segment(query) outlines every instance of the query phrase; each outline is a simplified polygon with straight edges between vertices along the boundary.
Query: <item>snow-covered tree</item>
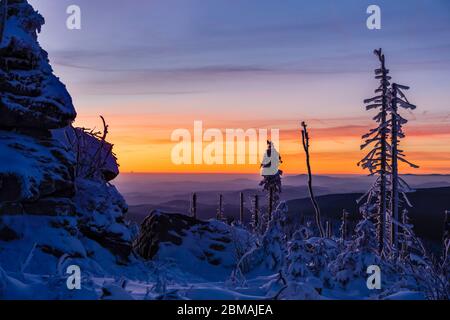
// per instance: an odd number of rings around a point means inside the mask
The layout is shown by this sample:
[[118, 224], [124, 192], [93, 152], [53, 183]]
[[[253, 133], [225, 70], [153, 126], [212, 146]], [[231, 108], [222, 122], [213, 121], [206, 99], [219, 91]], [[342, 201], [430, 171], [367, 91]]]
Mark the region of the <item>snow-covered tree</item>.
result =
[[284, 230], [285, 218], [288, 211], [287, 203], [281, 202], [273, 213], [272, 218], [269, 222], [266, 231], [262, 237], [261, 242], [258, 246], [243, 256], [238, 266], [244, 274], [258, 268], [269, 271], [280, 271], [284, 266], [286, 258], [286, 238]]
[[409, 219], [407, 215], [407, 210], [403, 211], [403, 223], [398, 223], [400, 231], [400, 235], [399, 239], [403, 249], [400, 261], [403, 267], [403, 271], [408, 277], [412, 277], [415, 281], [418, 289], [425, 291], [428, 299], [435, 300], [446, 300], [450, 299], [450, 283], [449, 279], [450, 273], [450, 269], [448, 255], [450, 249], [450, 245], [445, 246], [442, 257], [438, 260], [429, 253], [420, 239], [415, 234], [412, 224], [409, 223]]
[[282, 186], [281, 177], [283, 173], [279, 168], [279, 165], [282, 163], [280, 154], [276, 149], [274, 145], [271, 141], [267, 141], [267, 149], [264, 156], [263, 160], [261, 164], [261, 175], [263, 176], [263, 180], [260, 182], [260, 186], [262, 186], [264, 191], [268, 192], [268, 208], [266, 220], [266, 223], [271, 220], [271, 216], [274, 208], [276, 207], [279, 202], [280, 198], [280, 194], [282, 191]]
[[225, 221], [224, 211], [223, 206], [224, 206], [223, 199], [223, 195], [221, 194], [219, 194], [218, 199], [218, 206], [217, 210], [216, 219], [220, 221]]
[[302, 226], [297, 232], [295, 232], [291, 240], [288, 245], [288, 250], [286, 272], [287, 275], [292, 278], [303, 278], [311, 275], [311, 271], [309, 270], [308, 265], [311, 261], [313, 252], [312, 253], [311, 247], [306, 241], [311, 236], [312, 232], [305, 227]]
[[348, 243], [346, 247], [330, 265], [330, 270], [339, 284], [344, 287], [352, 281], [356, 279], [365, 284], [365, 280], [367, 276], [366, 272], [369, 265], [377, 265], [381, 267], [382, 261], [377, 252], [378, 245], [378, 241], [375, 235], [375, 227], [370, 214], [366, 211], [362, 211], [363, 218], [357, 225], [355, 229], [356, 235], [355, 239]]
[[[384, 248], [385, 232], [385, 220], [390, 214], [388, 205], [389, 201], [388, 191], [389, 189], [389, 182], [388, 178], [391, 173], [391, 165], [388, 163], [391, 158], [391, 147], [388, 141], [389, 135], [389, 125], [388, 116], [390, 100], [390, 92], [389, 90], [391, 77], [385, 63], [385, 56], [381, 49], [373, 51], [380, 61], [380, 68], [375, 70], [375, 78], [380, 81], [379, 87], [375, 90], [376, 96], [364, 101], [367, 110], [378, 109], [378, 114], [373, 118], [378, 125], [363, 136], [364, 142], [360, 149], [365, 149], [370, 146], [373, 147], [368, 153], [358, 164], [364, 169], [368, 169], [371, 175], [377, 176], [376, 181], [364, 197], [367, 197], [367, 208], [376, 209], [377, 219], [377, 228], [378, 252], [381, 254]], [[369, 205], [375, 204], [374, 207]]]

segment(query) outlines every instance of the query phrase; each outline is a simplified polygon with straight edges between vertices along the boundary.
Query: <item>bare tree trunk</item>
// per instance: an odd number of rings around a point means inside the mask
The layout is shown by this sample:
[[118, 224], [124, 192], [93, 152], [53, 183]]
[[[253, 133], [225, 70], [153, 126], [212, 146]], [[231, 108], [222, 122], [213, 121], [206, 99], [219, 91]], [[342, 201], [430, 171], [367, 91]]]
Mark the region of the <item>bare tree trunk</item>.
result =
[[6, 26], [7, 17], [8, 13], [8, 0], [0, 0], [1, 1], [0, 4], [0, 45], [3, 41], [4, 33]]
[[267, 223], [269, 223], [272, 219], [273, 206], [273, 202], [274, 194], [273, 187], [270, 187], [269, 192], [269, 200], [268, 215], [268, 219]]
[[450, 211], [446, 210], [445, 212], [443, 234], [443, 247], [445, 251], [447, 241], [450, 241]]
[[196, 219], [197, 219], [197, 197], [196, 193], [194, 193], [192, 194], [191, 209], [191, 216]]
[[392, 245], [397, 248], [398, 242], [398, 223], [393, 223], [392, 219], [399, 223], [399, 193], [398, 160], [398, 134], [399, 126], [397, 114], [398, 110], [397, 103], [397, 85], [394, 83], [392, 86], [392, 94], [393, 98], [392, 102], [391, 119], [391, 135], [392, 133], [391, 141], [392, 153], [391, 151], [392, 159], [392, 165], [391, 197], [391, 203], [392, 201], [391, 210], [391, 236], [390, 240]]
[[256, 231], [259, 226], [259, 199], [258, 195], [255, 195], [254, 198], [254, 215], [253, 220], [254, 228]]
[[[405, 232], [403, 228], [402, 245], [401, 252], [401, 257], [404, 258], [406, 257], [408, 249], [405, 237]], [[408, 212], [405, 208], [402, 213], [402, 222], [403, 226], [405, 226], [408, 224]], [[406, 227], [402, 227], [404, 228]]]
[[218, 210], [217, 213], [217, 220], [223, 221], [224, 220], [223, 213], [223, 195], [221, 194], [219, 194]]
[[341, 240], [344, 241], [346, 240], [348, 232], [347, 220], [348, 216], [348, 212], [345, 210], [343, 210], [342, 218], [341, 233]]
[[244, 223], [244, 195], [241, 191], [240, 196], [240, 221], [243, 226]]
[[325, 237], [325, 232], [322, 225], [321, 220], [321, 214], [320, 209], [314, 195], [312, 184], [312, 176], [310, 163], [309, 144], [309, 135], [307, 130], [307, 126], [305, 122], [302, 122], [302, 128], [303, 126], [302, 135], [302, 141], [304, 149], [306, 156], [306, 161], [308, 173], [308, 188], [311, 200], [315, 210], [315, 218], [318, 229], [321, 237]]
[[330, 221], [328, 219], [326, 222], [326, 237], [330, 239], [332, 238], [332, 225]]

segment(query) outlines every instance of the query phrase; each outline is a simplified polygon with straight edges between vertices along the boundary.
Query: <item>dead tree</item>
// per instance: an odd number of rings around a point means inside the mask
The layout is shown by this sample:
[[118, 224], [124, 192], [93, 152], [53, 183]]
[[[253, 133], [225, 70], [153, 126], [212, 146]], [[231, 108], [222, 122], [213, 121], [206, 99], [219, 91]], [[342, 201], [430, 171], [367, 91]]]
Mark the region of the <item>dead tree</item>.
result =
[[244, 195], [241, 191], [240, 196], [240, 221], [241, 225], [244, 225]]
[[445, 213], [444, 221], [443, 236], [443, 249], [444, 247], [443, 253], [443, 257], [444, 261], [447, 261], [448, 257], [448, 254], [450, 246], [450, 211], [446, 210]]
[[[106, 139], [109, 132], [109, 128], [103, 116], [100, 116], [103, 126], [103, 131], [95, 131], [95, 129], [77, 128], [73, 127], [69, 130], [65, 131], [65, 135], [70, 148], [74, 151], [76, 156], [75, 173], [75, 177], [80, 178], [96, 179], [99, 178], [109, 181], [118, 175], [118, 168], [106, 168], [108, 164], [111, 165], [111, 161], [117, 162], [117, 158], [113, 152], [114, 145], [106, 141]], [[116, 172], [110, 171], [111, 169]]]
[[348, 232], [348, 219], [349, 213], [344, 209], [343, 211], [341, 225], [341, 239], [343, 242], [346, 241], [347, 236]]
[[3, 41], [4, 33], [5, 32], [8, 13], [8, 0], [0, 0], [0, 45]]
[[197, 219], [197, 194], [193, 192], [191, 202], [191, 206], [190, 210], [191, 212], [191, 216], [196, 219]]
[[258, 233], [259, 228], [260, 224], [259, 219], [259, 197], [258, 195], [254, 195], [252, 202], [252, 228], [254, 232], [254, 233]]
[[361, 149], [365, 149], [369, 146], [373, 146], [369, 153], [357, 164], [364, 169], [368, 169], [371, 176], [376, 175], [377, 179], [370, 189], [360, 200], [367, 197], [367, 201], [365, 206], [365, 210], [369, 210], [368, 214], [372, 215], [376, 210], [377, 222], [377, 233], [378, 251], [380, 255], [384, 249], [386, 219], [390, 219], [390, 214], [388, 208], [388, 178], [391, 173], [391, 165], [388, 163], [391, 158], [391, 147], [388, 142], [389, 134], [389, 123], [387, 119], [388, 115], [390, 100], [390, 94], [389, 90], [391, 77], [385, 63], [385, 57], [381, 49], [373, 51], [380, 61], [380, 68], [375, 70], [375, 78], [380, 81], [379, 87], [375, 90], [376, 96], [365, 100], [366, 110], [378, 109], [378, 113], [373, 119], [378, 123], [377, 127], [369, 131], [363, 138], [366, 141], [362, 144]]
[[217, 220], [222, 221], [224, 221], [223, 201], [223, 195], [221, 194], [219, 194], [218, 201], [217, 218]]
[[332, 224], [328, 219], [326, 222], [326, 237], [330, 239], [332, 238]]
[[[409, 204], [406, 194], [410, 189], [407, 183], [399, 177], [398, 165], [399, 161], [405, 163], [414, 168], [419, 168], [415, 165], [406, 160], [402, 150], [399, 149], [400, 139], [404, 138], [403, 125], [405, 125], [408, 121], [400, 115], [399, 108], [412, 110], [417, 109], [415, 105], [410, 104], [402, 90], [409, 90], [409, 87], [393, 83], [391, 91], [391, 106], [390, 110], [391, 116], [391, 154], [392, 158], [391, 163], [392, 176], [391, 181], [391, 220], [398, 222], [399, 221], [399, 213], [400, 201], [399, 194], [402, 194], [405, 202]], [[391, 223], [390, 230], [390, 241], [392, 246], [397, 247], [398, 243], [398, 223]]]
[[321, 214], [319, 206], [314, 195], [312, 183], [312, 175], [310, 162], [309, 143], [309, 134], [307, 130], [307, 126], [305, 122], [302, 122], [301, 127], [302, 125], [302, 142], [303, 146], [306, 156], [306, 162], [308, 174], [308, 188], [310, 196], [315, 212], [315, 216], [316, 224], [320, 233], [320, 237], [325, 237], [325, 232], [321, 222]]

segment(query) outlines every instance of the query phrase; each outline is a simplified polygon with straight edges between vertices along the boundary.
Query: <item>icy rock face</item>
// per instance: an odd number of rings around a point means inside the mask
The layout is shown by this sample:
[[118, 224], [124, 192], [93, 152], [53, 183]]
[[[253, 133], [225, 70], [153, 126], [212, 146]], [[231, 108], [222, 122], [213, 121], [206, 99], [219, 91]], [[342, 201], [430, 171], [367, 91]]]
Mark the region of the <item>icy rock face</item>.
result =
[[124, 217], [128, 209], [126, 202], [114, 186], [107, 184], [106, 181], [98, 180], [76, 179], [77, 192], [74, 201], [76, 205], [76, 210], [79, 217], [79, 228], [83, 235], [97, 242], [114, 254], [118, 259], [117, 263], [123, 263], [127, 262], [132, 248], [131, 244], [132, 238], [130, 230], [124, 221]]
[[[37, 41], [37, 34], [45, 20], [24, 0], [8, 0], [6, 27], [0, 42], [0, 219], [0, 249], [0, 263], [7, 271], [24, 269], [14, 264], [16, 260], [21, 260], [31, 252], [29, 264], [38, 266], [33, 272], [45, 272], [58, 263], [50, 258], [58, 259], [65, 255], [78, 259], [89, 260], [94, 253], [102, 259], [106, 257], [114, 259], [114, 263], [127, 263], [131, 248], [131, 232], [124, 221], [127, 205], [118, 191], [107, 182], [118, 175], [118, 167], [111, 145], [70, 126], [76, 115], [71, 98], [64, 85], [54, 76], [45, 51], [41, 49]], [[69, 142], [71, 132], [80, 134], [86, 147], [81, 149]], [[96, 166], [92, 175], [79, 169], [85, 164], [79, 160], [93, 159]], [[22, 245], [24, 250], [18, 254]], [[85, 249], [86, 245], [94, 248]]]
[[71, 124], [76, 115], [71, 98], [65, 87], [52, 72], [47, 53], [40, 47], [37, 41], [37, 33], [45, 22], [42, 16], [35, 11], [25, 0], [9, 0], [7, 18], [3, 39], [0, 45], [0, 127], [14, 129], [19, 128], [50, 129], [61, 128]]
[[203, 277], [213, 277], [221, 273], [216, 271], [220, 268], [224, 268], [230, 271], [236, 267], [239, 257], [239, 247], [244, 252], [249, 249], [252, 241], [251, 236], [246, 230], [230, 226], [216, 220], [202, 221], [180, 214], [171, 214], [154, 211], [142, 222], [140, 234], [133, 245], [135, 252], [145, 259], [163, 260], [168, 259], [174, 260], [184, 269]]
[[[50, 138], [44, 139], [45, 138], [37, 139], [33, 137], [6, 131], [0, 131], [0, 182], [2, 182], [2, 186], [0, 186], [0, 201], [4, 206], [7, 206], [6, 202], [20, 202], [19, 206], [29, 206], [29, 204], [44, 197], [50, 196], [71, 197], [74, 193], [73, 174], [72, 169], [74, 161], [72, 155], [67, 152], [59, 143]], [[0, 213], [2, 207], [0, 204]]]
[[69, 214], [73, 213], [73, 205], [69, 199], [74, 193], [74, 157], [57, 141], [52, 139], [49, 129], [66, 127], [74, 120], [76, 115], [71, 98], [63, 84], [54, 76], [45, 51], [41, 49], [37, 41], [37, 34], [45, 20], [25, 1], [9, 0], [7, 10], [7, 17], [0, 48], [0, 214]]

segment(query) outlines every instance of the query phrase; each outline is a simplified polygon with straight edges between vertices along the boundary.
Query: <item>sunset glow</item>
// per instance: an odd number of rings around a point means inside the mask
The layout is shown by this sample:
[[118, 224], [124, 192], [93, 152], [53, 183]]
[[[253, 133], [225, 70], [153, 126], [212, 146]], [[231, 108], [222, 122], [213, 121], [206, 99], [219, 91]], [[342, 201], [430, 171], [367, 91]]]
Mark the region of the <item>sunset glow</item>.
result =
[[[91, 128], [100, 126], [99, 114], [105, 116], [110, 126], [109, 140], [113, 143], [123, 172], [257, 172], [258, 165], [174, 165], [170, 160], [170, 153], [175, 143], [170, 140], [171, 133], [178, 128], [192, 129], [195, 120], [200, 120], [208, 127], [223, 130], [227, 128], [279, 128], [281, 133], [282, 169], [288, 173], [305, 173], [304, 157], [300, 142], [300, 121], [306, 121], [311, 131], [313, 164], [315, 173], [364, 173], [356, 164], [365, 153], [359, 150], [362, 135], [373, 126], [373, 113], [364, 111], [363, 100], [372, 96], [377, 84], [372, 75], [377, 62], [372, 53], [374, 48], [383, 47], [388, 58], [387, 62], [394, 80], [412, 87], [408, 97], [419, 108], [406, 116], [410, 121], [405, 128], [408, 137], [402, 144], [410, 160], [420, 165], [420, 169], [402, 168], [403, 172], [426, 173], [450, 173], [450, 78], [449, 5], [445, 2], [412, 1], [405, 5], [401, 2], [381, 1], [384, 12], [382, 30], [368, 30], [364, 24], [368, 1], [321, 1], [310, 4], [300, 1], [291, 1], [282, 7], [275, 1], [249, 1], [236, 6], [227, 1], [202, 2], [188, 1], [135, 1], [124, 7], [110, 6], [107, 0], [77, 1], [83, 9], [83, 29], [75, 31], [65, 29], [65, 10], [71, 1], [31, 0], [32, 4], [46, 16], [46, 23], [39, 40], [48, 52], [54, 70], [71, 92], [78, 114], [76, 125]], [[125, 24], [111, 22], [122, 21], [124, 17], [134, 17]], [[397, 16], [410, 17], [399, 20]]]

